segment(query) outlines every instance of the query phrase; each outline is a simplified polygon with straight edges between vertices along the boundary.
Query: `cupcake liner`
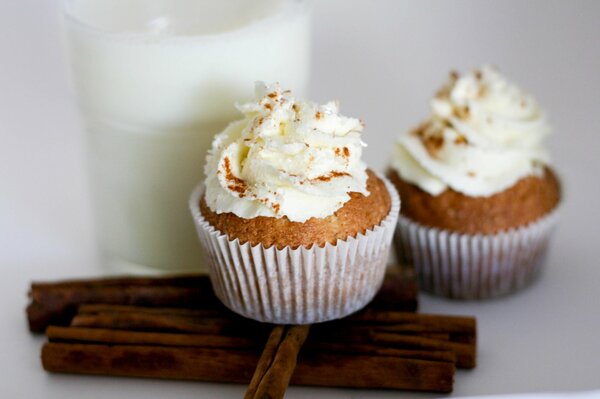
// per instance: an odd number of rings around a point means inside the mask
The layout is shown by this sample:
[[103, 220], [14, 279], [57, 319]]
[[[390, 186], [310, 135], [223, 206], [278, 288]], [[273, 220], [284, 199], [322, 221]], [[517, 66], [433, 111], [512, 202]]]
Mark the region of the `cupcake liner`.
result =
[[258, 321], [281, 324], [308, 324], [341, 318], [362, 308], [372, 299], [382, 284], [392, 240], [400, 208], [400, 199], [395, 189], [388, 180], [378, 175], [385, 183], [391, 198], [391, 210], [380, 224], [362, 234], [321, 247], [314, 245], [310, 248], [303, 247], [278, 249], [273, 246], [266, 249], [262, 244], [252, 246], [248, 243], [241, 244], [238, 239], [232, 240], [209, 224], [200, 213], [199, 203], [203, 194], [202, 185], [197, 187], [190, 198], [190, 206], [201, 243], [205, 250], [211, 281], [216, 295], [232, 311]]
[[551, 234], [559, 217], [558, 207], [541, 219], [522, 227], [491, 235], [469, 235], [421, 225], [400, 215], [394, 241], [401, 261], [415, 265], [421, 290], [437, 295], [457, 299], [484, 299], [511, 293], [525, 286], [533, 280], [538, 273], [543, 263]]

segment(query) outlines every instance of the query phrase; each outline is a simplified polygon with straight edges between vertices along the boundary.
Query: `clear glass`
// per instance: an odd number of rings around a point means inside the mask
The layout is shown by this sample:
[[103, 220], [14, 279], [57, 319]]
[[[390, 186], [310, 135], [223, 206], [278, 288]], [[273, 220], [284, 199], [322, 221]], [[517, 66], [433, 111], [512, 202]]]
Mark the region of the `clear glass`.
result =
[[302, 95], [308, 84], [310, 43], [310, 15], [306, 1], [286, 0], [65, 0], [62, 6], [74, 88], [85, 125], [90, 183], [94, 205], [99, 246], [106, 264], [111, 271], [153, 273], [198, 271], [203, 269], [202, 255], [187, 203], [191, 190], [202, 179], [205, 154], [214, 135], [239, 116], [233, 103], [252, 98], [255, 80], [278, 81]]

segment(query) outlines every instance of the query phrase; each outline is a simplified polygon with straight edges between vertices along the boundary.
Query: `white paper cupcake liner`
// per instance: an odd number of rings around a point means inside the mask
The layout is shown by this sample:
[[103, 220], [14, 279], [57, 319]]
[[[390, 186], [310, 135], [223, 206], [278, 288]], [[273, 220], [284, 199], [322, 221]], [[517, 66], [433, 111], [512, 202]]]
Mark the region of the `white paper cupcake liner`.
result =
[[525, 286], [533, 280], [538, 273], [543, 262], [550, 237], [559, 216], [557, 207], [546, 216], [526, 226], [491, 235], [473, 235], [456, 233], [446, 230], [424, 226], [414, 222], [401, 215], [395, 235], [395, 241], [397, 252], [402, 262], [414, 264], [418, 276], [420, 289], [441, 296], [458, 299], [484, 299], [511, 293]]
[[203, 193], [202, 185], [198, 186], [190, 198], [190, 206], [202, 246], [205, 250], [211, 280], [215, 293], [224, 304], [234, 312], [258, 321], [281, 324], [308, 324], [341, 318], [362, 308], [372, 299], [382, 284], [392, 240], [400, 208], [400, 199], [393, 185], [386, 179], [378, 175], [385, 183], [391, 198], [391, 208], [389, 213], [379, 225], [363, 234], [337, 241], [335, 245], [328, 243], [323, 247], [315, 245], [310, 248], [300, 247], [296, 249], [288, 247], [279, 250], [274, 247], [266, 248], [262, 245], [241, 244], [238, 239], [232, 240], [209, 224], [200, 213], [199, 203]]

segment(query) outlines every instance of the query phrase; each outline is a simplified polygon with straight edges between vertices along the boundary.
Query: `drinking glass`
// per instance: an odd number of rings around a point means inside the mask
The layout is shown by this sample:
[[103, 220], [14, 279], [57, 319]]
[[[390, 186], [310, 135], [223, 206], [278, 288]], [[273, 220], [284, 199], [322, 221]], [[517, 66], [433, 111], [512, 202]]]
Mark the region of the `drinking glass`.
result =
[[204, 269], [201, 251], [187, 205], [191, 190], [202, 178], [206, 152], [214, 135], [240, 116], [233, 104], [252, 99], [255, 81], [278, 82], [300, 94], [305, 92], [309, 76], [310, 30], [310, 12], [306, 1], [285, 0], [64, 0], [62, 9], [74, 90], [85, 128], [89, 182], [93, 201], [98, 244], [105, 264], [112, 272], [151, 273], [197, 272]]

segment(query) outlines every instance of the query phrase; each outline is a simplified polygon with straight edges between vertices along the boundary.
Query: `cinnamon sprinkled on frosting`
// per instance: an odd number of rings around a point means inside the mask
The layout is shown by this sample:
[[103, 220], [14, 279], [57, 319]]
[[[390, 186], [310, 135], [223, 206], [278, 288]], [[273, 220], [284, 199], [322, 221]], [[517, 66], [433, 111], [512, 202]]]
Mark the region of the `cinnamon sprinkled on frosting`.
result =
[[231, 124], [215, 138], [206, 163], [205, 197], [207, 205], [213, 212], [220, 213], [230, 212], [242, 218], [253, 218], [258, 216], [285, 217], [292, 221], [303, 222], [313, 217], [323, 218], [333, 214], [349, 200], [352, 192], [368, 195], [366, 167], [361, 159], [362, 149], [365, 145], [360, 138], [363, 125], [360, 120], [343, 116], [338, 113], [338, 105], [334, 101], [323, 105], [294, 99], [289, 91], [282, 91], [278, 85], [266, 86], [261, 83], [257, 85], [257, 101], [237, 106], [246, 118]]
[[461, 77], [456, 71], [451, 73], [448, 81], [437, 93], [431, 102], [431, 115], [422, 126], [400, 137], [392, 159], [392, 167], [407, 181], [416, 185], [432, 195], [438, 195], [448, 188], [470, 196], [489, 196], [504, 190], [516, 183], [520, 179], [529, 175], [540, 175], [548, 158], [543, 142], [549, 130], [542, 111], [531, 97], [509, 82], [492, 67], [485, 66]]
[[224, 157], [224, 167], [226, 175], [225, 178], [228, 183], [227, 187], [229, 190], [237, 192], [240, 198], [244, 198], [247, 188], [246, 182], [231, 173], [230, 160], [228, 157]]

